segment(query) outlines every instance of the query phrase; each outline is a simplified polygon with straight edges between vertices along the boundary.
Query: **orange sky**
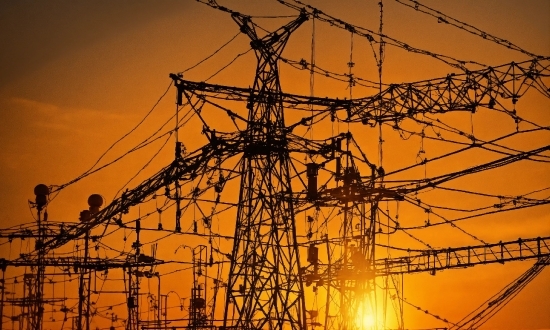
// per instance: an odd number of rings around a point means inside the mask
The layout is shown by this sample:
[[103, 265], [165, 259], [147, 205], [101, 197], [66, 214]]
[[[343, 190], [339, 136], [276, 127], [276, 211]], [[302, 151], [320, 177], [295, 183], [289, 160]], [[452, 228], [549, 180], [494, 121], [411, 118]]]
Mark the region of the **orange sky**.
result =
[[[171, 81], [167, 74], [185, 70], [209, 55], [237, 34], [238, 28], [228, 15], [193, 1], [39, 2], [0, 2], [0, 183], [0, 229], [32, 222], [26, 201], [34, 198], [32, 189], [38, 183], [61, 184], [71, 180], [90, 168], [109, 146], [137, 124], [165, 91]], [[526, 261], [439, 272], [435, 277], [425, 274], [405, 276], [405, 296], [407, 300], [429, 311], [456, 321], [529, 268], [533, 262]], [[550, 2], [509, 0], [475, 1], [458, 0], [450, 2], [426, 1], [422, 3], [492, 34], [508, 40], [535, 54], [550, 56]], [[384, 32], [415, 47], [493, 66], [513, 61], [522, 62], [528, 57], [446, 25], [389, 0], [384, 0]], [[91, 193], [101, 193], [109, 202], [161, 146], [163, 139], [125, 158], [114, 165], [63, 190], [49, 206], [50, 219], [57, 221], [77, 221], [79, 212], [87, 207], [86, 200]], [[489, 243], [550, 235], [549, 207], [543, 206], [460, 222], [463, 228]], [[547, 269], [486, 325], [485, 329], [550, 329], [550, 271]], [[496, 194], [516, 195], [550, 186], [548, 165], [521, 162], [473, 179], [456, 182], [472, 190]], [[383, 82], [398, 83], [440, 77], [457, 70], [436, 60], [387, 46]], [[350, 54], [350, 33], [316, 21], [316, 61], [319, 66], [338, 73], [347, 73]], [[376, 1], [346, 1], [336, 6], [333, 1], [307, 1], [330, 15], [360, 26], [378, 30], [379, 9]], [[106, 155], [101, 164], [116, 158], [151, 134], [174, 113], [174, 92], [172, 88], [143, 125]], [[204, 81], [249, 47], [249, 40], [241, 35], [208, 61], [184, 74], [185, 80]], [[415, 162], [420, 140], [404, 142], [388, 129], [384, 149], [384, 166], [387, 171]], [[249, 52], [208, 82], [245, 87], [254, 82], [255, 57]], [[549, 101], [532, 90], [517, 104], [518, 114], [543, 126], [550, 126]], [[293, 11], [273, 1], [220, 1], [221, 5], [250, 15], [295, 15]], [[377, 81], [375, 61], [367, 43], [356, 37], [353, 55], [355, 76]], [[480, 111], [474, 118], [476, 136], [488, 139], [514, 130], [514, 124]], [[437, 247], [474, 245], [478, 243], [451, 229], [440, 228], [418, 233], [419, 237]], [[309, 20], [293, 35], [283, 56], [295, 60], [310, 59], [312, 25]], [[282, 89], [289, 93], [309, 94], [309, 75], [281, 64]], [[494, 155], [473, 153], [427, 169], [433, 175], [495, 159]], [[173, 155], [173, 137], [162, 151], [127, 187], [133, 187], [171, 162]], [[406, 328], [427, 328], [445, 325], [424, 313], [405, 306]], [[159, 255], [168, 260], [189, 260], [189, 250], [173, 251], [188, 238], [179, 237], [159, 243]], [[333, 83], [317, 77], [315, 96], [349, 97], [346, 83]], [[191, 122], [191, 126], [179, 133], [189, 151], [206, 143], [199, 123]], [[188, 283], [180, 285], [181, 277], [189, 279], [189, 269], [163, 279], [163, 291], [176, 290], [183, 297], [188, 295]], [[549, 145], [550, 134], [542, 133], [508, 143], [524, 150]], [[377, 161], [377, 132], [360, 131], [369, 157]], [[0, 245], [0, 259], [28, 251], [27, 242]], [[451, 200], [449, 195], [429, 197], [442, 204], [475, 206], [478, 200]], [[446, 148], [434, 142], [426, 142], [426, 157], [433, 157]], [[268, 29], [285, 24], [290, 18], [257, 20]], [[118, 249], [129, 251], [129, 242], [122, 247], [120, 231], [108, 242]], [[224, 234], [232, 235], [228, 225], [233, 220], [225, 218], [216, 224]], [[470, 120], [453, 114], [448, 120], [468, 127]], [[174, 227], [173, 219], [165, 213], [162, 220], [166, 230]], [[353, 97], [367, 96], [373, 92], [357, 87]], [[155, 207], [150, 204], [130, 214], [134, 216]], [[146, 226], [156, 229], [158, 219], [155, 214]], [[328, 126], [323, 126], [314, 133], [329, 136]], [[416, 215], [412, 209], [408, 219], [413, 223]], [[223, 242], [219, 244], [229, 252], [229, 242]], [[395, 244], [402, 246], [414, 243], [405, 240]], [[153, 279], [150, 284], [150, 291], [157, 290]], [[225, 123], [211, 116], [221, 128]], [[145, 239], [151, 241], [159, 237], [151, 234]], [[193, 244], [205, 244], [200, 240], [190, 239]], [[125, 318], [123, 309], [116, 313]], [[192, 225], [187, 221], [184, 231]]]

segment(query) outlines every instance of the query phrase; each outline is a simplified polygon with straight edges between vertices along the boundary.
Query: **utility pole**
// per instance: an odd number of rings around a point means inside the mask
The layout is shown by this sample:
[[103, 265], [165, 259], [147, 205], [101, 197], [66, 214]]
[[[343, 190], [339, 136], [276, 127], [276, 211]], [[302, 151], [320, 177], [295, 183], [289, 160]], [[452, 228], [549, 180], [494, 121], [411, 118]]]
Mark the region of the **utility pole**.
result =
[[[86, 287], [89, 287], [89, 283], [87, 277], [89, 270], [84, 266], [87, 264], [88, 256], [88, 248], [89, 232], [86, 232], [84, 240], [85, 240], [83, 266], [78, 270], [80, 274], [79, 277], [78, 309], [77, 330], [83, 330], [83, 321], [85, 318], [86, 326], [89, 322], [88, 315], [89, 306], [87, 297], [90, 295], [84, 293], [87, 291]], [[80, 213], [80, 221], [82, 222], [87, 221], [90, 217], [89, 211], [85, 210]]]
[[[139, 291], [140, 275], [143, 275], [138, 269], [138, 267], [134, 267], [130, 264], [127, 271], [128, 277], [127, 305], [128, 313], [128, 318], [126, 324], [126, 330], [139, 330]], [[132, 262], [137, 264], [140, 259], [141, 244], [140, 240], [141, 222], [138, 218], [136, 222], [136, 241], [134, 242], [132, 247], [135, 249], [135, 253]]]
[[159, 330], [160, 330], [162, 322], [161, 321], [161, 278], [159, 273], [157, 272], [156, 272], [152, 275], [154, 275], [157, 277], [158, 281], [158, 288], [157, 292], [158, 296], [157, 297], [157, 326]]
[[[84, 252], [83, 265], [79, 270], [80, 274], [79, 279], [79, 298], [78, 309], [77, 330], [90, 330], [90, 322], [91, 310], [90, 298], [91, 294], [90, 290], [91, 280], [91, 268], [88, 267], [89, 253], [89, 230], [85, 232], [84, 243]], [[89, 221], [96, 213], [98, 213], [100, 208], [103, 204], [103, 199], [101, 195], [97, 194], [92, 194], [88, 199], [89, 210], [83, 210], [80, 214], [80, 221], [84, 223]]]
[[208, 275], [207, 272], [207, 247], [204, 245], [199, 245], [191, 250], [193, 254], [192, 260], [193, 264], [193, 286], [191, 290], [191, 296], [189, 308], [189, 328], [194, 329], [199, 329], [209, 324], [208, 323], [206, 312], [207, 292], [206, 287], [206, 283]]
[[43, 184], [39, 184], [34, 188], [35, 198], [35, 205], [37, 212], [38, 238], [35, 243], [35, 248], [37, 252], [36, 269], [36, 276], [28, 278], [29, 291], [28, 302], [29, 304], [28, 309], [29, 315], [28, 330], [41, 330], [44, 310], [43, 291], [45, 272], [44, 258], [45, 256], [44, 242], [45, 238], [44, 228], [42, 222], [47, 221], [48, 217], [47, 212], [45, 208], [48, 202], [49, 188]]
[[5, 276], [6, 266], [2, 264], [1, 266], [0, 264], [0, 269], [2, 272], [2, 278], [0, 282], [1, 295], [0, 298], [0, 330], [3, 330], [3, 313], [5, 297]]

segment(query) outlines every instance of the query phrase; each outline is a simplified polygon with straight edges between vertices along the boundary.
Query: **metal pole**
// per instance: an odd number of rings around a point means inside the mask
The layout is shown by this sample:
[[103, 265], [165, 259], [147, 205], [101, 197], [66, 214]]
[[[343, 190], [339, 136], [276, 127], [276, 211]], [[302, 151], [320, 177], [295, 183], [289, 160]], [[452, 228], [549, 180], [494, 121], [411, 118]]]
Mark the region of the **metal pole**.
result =
[[44, 230], [42, 222], [47, 220], [47, 214], [45, 210], [44, 214], [42, 219], [42, 207], [38, 205], [37, 210], [37, 219], [39, 238], [40, 245], [36, 247], [38, 251], [37, 270], [35, 288], [35, 300], [32, 308], [33, 310], [31, 320], [31, 330], [42, 330], [43, 306], [43, 288], [45, 268], [44, 263], [45, 252], [43, 244], [44, 240]]
[[157, 315], [158, 329], [160, 329], [161, 325], [161, 280], [160, 275], [157, 271], [155, 274], [157, 276], [158, 280], [158, 296], [157, 311]]
[[[86, 312], [85, 316], [86, 324], [86, 330], [90, 330], [90, 300], [91, 273], [91, 269], [87, 269], [86, 271], [88, 276], [87, 281], [87, 287], [86, 308]], [[89, 252], [88, 253], [89, 245], [89, 231], [87, 231], [85, 235], [85, 251], [84, 264], [87, 264], [88, 260]]]
[[164, 306], [165, 322], [165, 330], [167, 327], [167, 319], [168, 321], [167, 312], [168, 312], [167, 305], [168, 294], [166, 295], [165, 296]]
[[[79, 292], [78, 313], [77, 326], [77, 330], [82, 330], [83, 316], [86, 318], [86, 330], [89, 330], [89, 321], [88, 317], [89, 313], [89, 300], [84, 297], [84, 284], [87, 270], [84, 268], [80, 268], [79, 288]], [[88, 257], [88, 245], [89, 231], [87, 231], [85, 235], [84, 260], [84, 265], [88, 264], [87, 263]], [[86, 310], [86, 314], [83, 313], [85, 299], [87, 303]], [[89, 287], [90, 283], [88, 283], [88, 299], [89, 297]]]
[[329, 275], [327, 286], [327, 295], [326, 306], [325, 315], [324, 330], [328, 330], [328, 324], [330, 308], [330, 300], [331, 302], [330, 296], [332, 280], [331, 270], [331, 256], [329, 242], [328, 238], [328, 234], [326, 234], [325, 237], [326, 240], [327, 254], [328, 265], [327, 272]]
[[2, 268], [2, 274], [1, 287], [0, 314], [0, 330], [3, 330], [3, 312], [4, 304], [5, 284], [5, 270], [6, 269]]

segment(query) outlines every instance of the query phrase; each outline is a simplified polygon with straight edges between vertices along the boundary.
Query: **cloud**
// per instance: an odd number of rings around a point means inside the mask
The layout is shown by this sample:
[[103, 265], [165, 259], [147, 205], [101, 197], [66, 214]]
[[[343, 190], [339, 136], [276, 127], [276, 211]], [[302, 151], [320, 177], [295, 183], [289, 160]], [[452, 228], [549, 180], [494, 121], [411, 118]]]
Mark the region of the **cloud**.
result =
[[29, 124], [34, 127], [51, 131], [63, 131], [82, 134], [93, 131], [97, 124], [107, 121], [117, 121], [122, 120], [126, 117], [113, 111], [92, 109], [77, 107], [67, 107], [24, 98], [18, 97], [12, 97], [10, 100], [11, 105], [26, 116]]

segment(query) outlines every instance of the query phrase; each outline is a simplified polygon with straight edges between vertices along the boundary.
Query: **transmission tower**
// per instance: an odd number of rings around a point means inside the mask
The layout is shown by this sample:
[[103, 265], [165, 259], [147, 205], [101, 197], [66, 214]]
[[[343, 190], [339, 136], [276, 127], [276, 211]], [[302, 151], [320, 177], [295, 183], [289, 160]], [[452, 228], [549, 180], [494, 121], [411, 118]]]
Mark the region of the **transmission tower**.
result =
[[305, 329], [305, 308], [296, 235], [294, 207], [292, 201], [292, 192], [290, 176], [288, 143], [282, 103], [280, 96], [281, 90], [278, 68], [278, 60], [292, 32], [308, 19], [305, 15], [301, 15], [295, 20], [261, 38], [257, 34], [256, 30], [249, 17], [234, 13], [232, 17], [243, 33], [249, 37], [258, 61], [253, 87], [254, 93], [248, 101], [248, 124], [244, 139], [244, 153], [239, 170], [241, 174], [240, 191], [235, 230], [233, 250], [231, 256], [224, 320], [224, 327], [235, 327], [241, 329], [261, 329], [267, 327], [271, 329]]

